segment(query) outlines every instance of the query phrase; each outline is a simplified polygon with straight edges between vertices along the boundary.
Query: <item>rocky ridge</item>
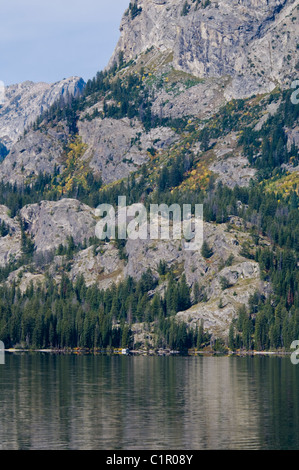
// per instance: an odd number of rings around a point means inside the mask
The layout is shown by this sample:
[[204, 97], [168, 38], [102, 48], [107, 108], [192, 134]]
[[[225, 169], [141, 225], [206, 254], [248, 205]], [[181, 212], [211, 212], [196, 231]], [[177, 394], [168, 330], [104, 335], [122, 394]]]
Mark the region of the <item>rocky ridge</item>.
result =
[[15, 142], [23, 135], [24, 130], [28, 127], [44, 112], [52, 105], [59, 100], [68, 100], [70, 96], [78, 96], [84, 88], [85, 84], [82, 78], [76, 77], [72, 77], [53, 84], [43, 83], [44, 82], [36, 83], [29, 81], [14, 85], [10, 85], [5, 88], [5, 95], [4, 102], [0, 107], [0, 141], [10, 150]]
[[[232, 98], [246, 98], [256, 94], [267, 93], [277, 87], [286, 88], [296, 76], [296, 67], [298, 60], [296, 37], [298, 0], [274, 0], [268, 1], [234, 0], [187, 2], [188, 7], [184, 13], [181, 0], [169, 0], [162, 2], [151, 0], [138, 1], [138, 13], [133, 18], [129, 9], [124, 15], [121, 25], [121, 35], [108, 67], [119, 62], [120, 53], [129, 65], [117, 73], [120, 78], [129, 73], [137, 73], [142, 68], [146, 70], [145, 83], [152, 92], [152, 112], [161, 118], [182, 118], [188, 116], [203, 120], [212, 116], [223, 105]], [[62, 152], [61, 145], [68, 137], [68, 131], [64, 129], [43, 135], [31, 131], [28, 142], [13, 144], [23, 132], [24, 128], [59, 97], [78, 94], [84, 86], [82, 79], [72, 78], [53, 85], [27, 83], [10, 87], [6, 91], [6, 103], [0, 110], [0, 139], [12, 152], [0, 166], [0, 178], [13, 183], [22, 184], [40, 172], [53, 173], [55, 164], [59, 164]], [[177, 138], [171, 129], [156, 129], [153, 136], [148, 135], [141, 123], [127, 118], [122, 120], [94, 118], [90, 121], [85, 118], [97, 109], [98, 113], [103, 110], [103, 101], [82, 111], [78, 122], [79, 134], [88, 148], [84, 157], [93, 172], [101, 176], [106, 184], [126, 176], [149, 160], [147, 150], [152, 147], [159, 151], [168, 148]], [[211, 168], [215, 172], [233, 174], [235, 163], [217, 158], [217, 162]], [[242, 179], [247, 183], [252, 174], [244, 169]], [[240, 154], [238, 167], [246, 169], [246, 162]], [[290, 131], [290, 140], [296, 138]]]
[[[126, 246], [127, 261], [120, 259], [119, 251], [113, 242], [101, 244], [95, 251], [93, 246], [81, 249], [70, 258], [66, 255], [56, 255], [60, 245], [67, 246], [69, 237], [73, 238], [75, 245], [86, 243], [90, 237], [94, 237], [97, 218], [94, 210], [76, 200], [64, 199], [56, 202], [47, 201], [26, 206], [19, 212], [28, 236], [30, 236], [35, 246], [34, 265], [17, 269], [9, 275], [8, 282], [14, 281], [21, 291], [25, 291], [31, 281], [35, 284], [42, 284], [45, 280], [45, 276], [50, 275], [58, 282], [65, 271], [74, 282], [82, 274], [87, 285], [97, 284], [100, 288], [105, 289], [129, 276], [138, 280], [149, 267], [156, 278], [160, 280], [157, 291], [163, 294], [167, 282], [157, 273], [160, 260], [166, 261], [168, 269], [173, 269], [177, 276], [184, 272], [191, 290], [197, 281], [206, 294], [206, 300], [195, 305], [189, 310], [177, 314], [177, 321], [183, 320], [195, 327], [203, 318], [207, 330], [217, 337], [227, 334], [230, 320], [235, 317], [239, 306], [247, 303], [250, 295], [257, 291], [267, 296], [270, 288], [269, 284], [261, 281], [258, 263], [245, 258], [241, 253], [241, 246], [246, 241], [252, 244], [252, 240], [245, 230], [241, 219], [233, 218], [229, 226], [225, 224], [218, 225], [204, 222], [204, 238], [213, 249], [213, 256], [206, 260], [199, 251], [185, 251], [183, 240], [128, 240]], [[18, 218], [10, 219], [6, 206], [1, 206], [0, 219], [8, 224], [11, 230], [9, 235], [0, 238], [0, 261], [3, 266], [21, 256], [21, 232]], [[223, 290], [220, 283], [223, 277], [227, 279], [229, 287]], [[270, 245], [267, 239], [260, 239], [260, 246]]]

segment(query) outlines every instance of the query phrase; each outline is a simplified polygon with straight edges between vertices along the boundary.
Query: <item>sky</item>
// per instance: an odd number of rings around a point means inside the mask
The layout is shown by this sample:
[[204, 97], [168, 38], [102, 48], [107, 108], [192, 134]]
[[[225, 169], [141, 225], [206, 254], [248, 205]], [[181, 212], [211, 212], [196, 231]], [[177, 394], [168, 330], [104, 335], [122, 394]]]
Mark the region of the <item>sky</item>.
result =
[[131, 0], [5, 0], [0, 0], [0, 81], [7, 85], [18, 83], [28, 80], [36, 82], [42, 81], [52, 83], [73, 76], [80, 76], [86, 81], [106, 66], [113, 52], [120, 34], [119, 29], [121, 18]]

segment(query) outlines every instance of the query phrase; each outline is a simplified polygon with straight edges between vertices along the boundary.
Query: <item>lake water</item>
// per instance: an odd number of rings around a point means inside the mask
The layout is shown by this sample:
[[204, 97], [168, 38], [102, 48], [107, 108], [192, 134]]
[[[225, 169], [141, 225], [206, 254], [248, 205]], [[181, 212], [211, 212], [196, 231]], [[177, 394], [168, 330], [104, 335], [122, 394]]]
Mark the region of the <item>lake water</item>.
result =
[[247, 449], [299, 449], [299, 367], [291, 364], [290, 358], [266, 357], [140, 357], [53, 355], [44, 353], [6, 354], [5, 365], [0, 365], [0, 449], [90, 449], [121, 450], [140, 449], [148, 450]]

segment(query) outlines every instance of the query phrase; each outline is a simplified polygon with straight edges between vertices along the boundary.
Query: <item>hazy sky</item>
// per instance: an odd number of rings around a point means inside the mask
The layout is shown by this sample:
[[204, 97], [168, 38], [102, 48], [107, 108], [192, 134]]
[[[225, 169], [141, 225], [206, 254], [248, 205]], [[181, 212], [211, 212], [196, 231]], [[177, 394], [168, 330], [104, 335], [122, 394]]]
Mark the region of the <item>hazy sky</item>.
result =
[[54, 82], [74, 75], [82, 77], [86, 80], [93, 77], [97, 71], [103, 69], [107, 64], [119, 37], [119, 26], [122, 15], [129, 4], [129, 0], [5, 0], [0, 0], [0, 79], [7, 85], [28, 80], [37, 81]]

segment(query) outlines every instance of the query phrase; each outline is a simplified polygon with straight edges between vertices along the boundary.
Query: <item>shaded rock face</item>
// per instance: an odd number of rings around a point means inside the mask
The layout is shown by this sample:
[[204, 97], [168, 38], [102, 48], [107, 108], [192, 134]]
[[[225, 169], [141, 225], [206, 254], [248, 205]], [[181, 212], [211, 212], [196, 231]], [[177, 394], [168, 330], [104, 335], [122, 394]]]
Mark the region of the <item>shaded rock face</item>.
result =
[[[125, 14], [121, 24], [121, 36], [109, 66], [117, 61], [119, 52], [123, 50], [125, 59], [129, 60], [153, 47], [158, 51], [167, 52], [171, 51], [173, 55], [172, 63], [175, 68], [200, 77], [217, 77], [230, 76], [232, 80], [226, 91], [228, 98], [240, 98], [260, 92], [270, 91], [279, 83], [284, 86], [291, 76], [295, 77], [296, 52], [296, 19], [298, 0], [213, 0], [205, 7], [206, 2], [188, 2], [189, 8], [184, 11], [182, 0], [169, 0], [162, 3], [151, 0], [140, 0], [137, 5], [143, 10], [133, 18], [128, 10]], [[292, 57], [288, 54], [293, 50]]]
[[48, 109], [59, 99], [67, 100], [68, 96], [77, 96], [81, 93], [85, 86], [84, 79], [77, 77], [72, 77], [53, 84], [41, 83], [35, 83], [28, 81], [19, 84], [6, 87], [4, 103], [0, 108], [0, 141], [10, 150], [13, 145], [23, 133], [26, 128], [35, 121], [40, 114]]
[[250, 166], [248, 159], [242, 153], [242, 149], [238, 148], [238, 141], [236, 133], [233, 132], [218, 140], [213, 149], [214, 158], [212, 163], [210, 164], [209, 168], [217, 177], [217, 181], [220, 181], [227, 186], [232, 188], [237, 185], [240, 186], [248, 186], [250, 182], [255, 176], [256, 170]]
[[169, 92], [165, 90], [161, 90], [154, 101], [152, 109], [153, 113], [159, 116], [164, 117], [178, 118], [186, 116], [199, 116], [203, 119], [206, 119], [216, 112], [221, 106], [225, 104], [224, 90], [229, 81], [227, 77], [223, 77], [215, 79], [213, 78], [205, 80], [202, 80], [202, 83], [197, 84], [186, 90], [179, 90], [179, 93]]
[[35, 246], [36, 252], [45, 252], [50, 251], [56, 248], [61, 244], [65, 245], [69, 236], [72, 236], [76, 245], [83, 242], [94, 236], [95, 232], [95, 221], [94, 210], [74, 199], [63, 199], [57, 202], [43, 201], [38, 204], [34, 204], [26, 206], [21, 210], [20, 214], [25, 223], [26, 230], [33, 238]]
[[[87, 145], [87, 149], [82, 158], [87, 162], [91, 170], [95, 175], [100, 176], [105, 184], [119, 180], [127, 176], [149, 160], [149, 149], [161, 151], [166, 149], [178, 140], [178, 136], [172, 129], [165, 127], [160, 127], [153, 129], [146, 133], [143, 126], [137, 119], [131, 120], [127, 118], [118, 120], [96, 118], [91, 121], [79, 120], [78, 124], [79, 134]], [[55, 167], [59, 173], [63, 167], [62, 160], [64, 148], [68, 141], [68, 133], [63, 123], [59, 125], [42, 132], [30, 130], [26, 135], [13, 145], [10, 152], [0, 165], [0, 179], [19, 186], [33, 181], [39, 173], [53, 175]]]
[[24, 131], [45, 111], [59, 100], [67, 101], [70, 96], [79, 96], [86, 85], [82, 78], [72, 77], [53, 84], [26, 82], [16, 85], [8, 86], [5, 90], [5, 97], [4, 102], [0, 109], [0, 140], [10, 152], [0, 165], [0, 178], [7, 182], [20, 185], [25, 184], [40, 173], [53, 174], [55, 166], [59, 167], [64, 145], [68, 137], [68, 132], [63, 123], [59, 126], [60, 130], [49, 129], [44, 132], [30, 130], [24, 137]]
[[70, 272], [70, 278], [73, 280], [77, 279], [81, 274], [83, 275], [87, 286], [91, 285], [95, 283], [103, 289], [109, 288], [112, 284], [116, 284], [124, 279], [124, 261], [120, 260], [118, 250], [111, 244], [106, 244], [105, 246], [98, 248], [97, 253], [94, 255], [92, 246], [80, 252], [75, 256], [71, 271]]
[[48, 132], [42, 133], [39, 131], [30, 131], [25, 137], [14, 144], [10, 152], [0, 165], [0, 178], [6, 182], [19, 185], [27, 183], [32, 177], [36, 177], [39, 173], [46, 174], [54, 174], [55, 165], [58, 170], [60, 166], [60, 159], [63, 152], [63, 146], [66, 141], [66, 134], [60, 131], [60, 133], [50, 129]]
[[286, 129], [286, 131], [288, 139], [288, 148], [291, 149], [292, 145], [295, 145], [297, 147], [299, 147], [299, 126], [297, 126], [292, 129]]
[[5, 266], [10, 263], [14, 261], [21, 256], [21, 232], [19, 224], [16, 219], [12, 219], [9, 215], [9, 210], [6, 206], [0, 205], [0, 224], [4, 223], [8, 227], [8, 231], [7, 235], [0, 237], [0, 267]]
[[130, 120], [126, 118], [120, 120], [110, 119], [102, 119], [98, 118], [90, 122], [79, 122], [79, 132], [83, 141], [89, 146], [83, 158], [88, 160], [90, 166], [95, 173], [100, 173], [104, 183], [109, 183], [124, 178], [130, 173], [135, 170], [149, 159], [148, 150], [150, 148], [157, 150], [166, 148], [177, 139], [175, 132], [168, 128], [156, 128], [145, 134], [143, 126], [136, 120]]

